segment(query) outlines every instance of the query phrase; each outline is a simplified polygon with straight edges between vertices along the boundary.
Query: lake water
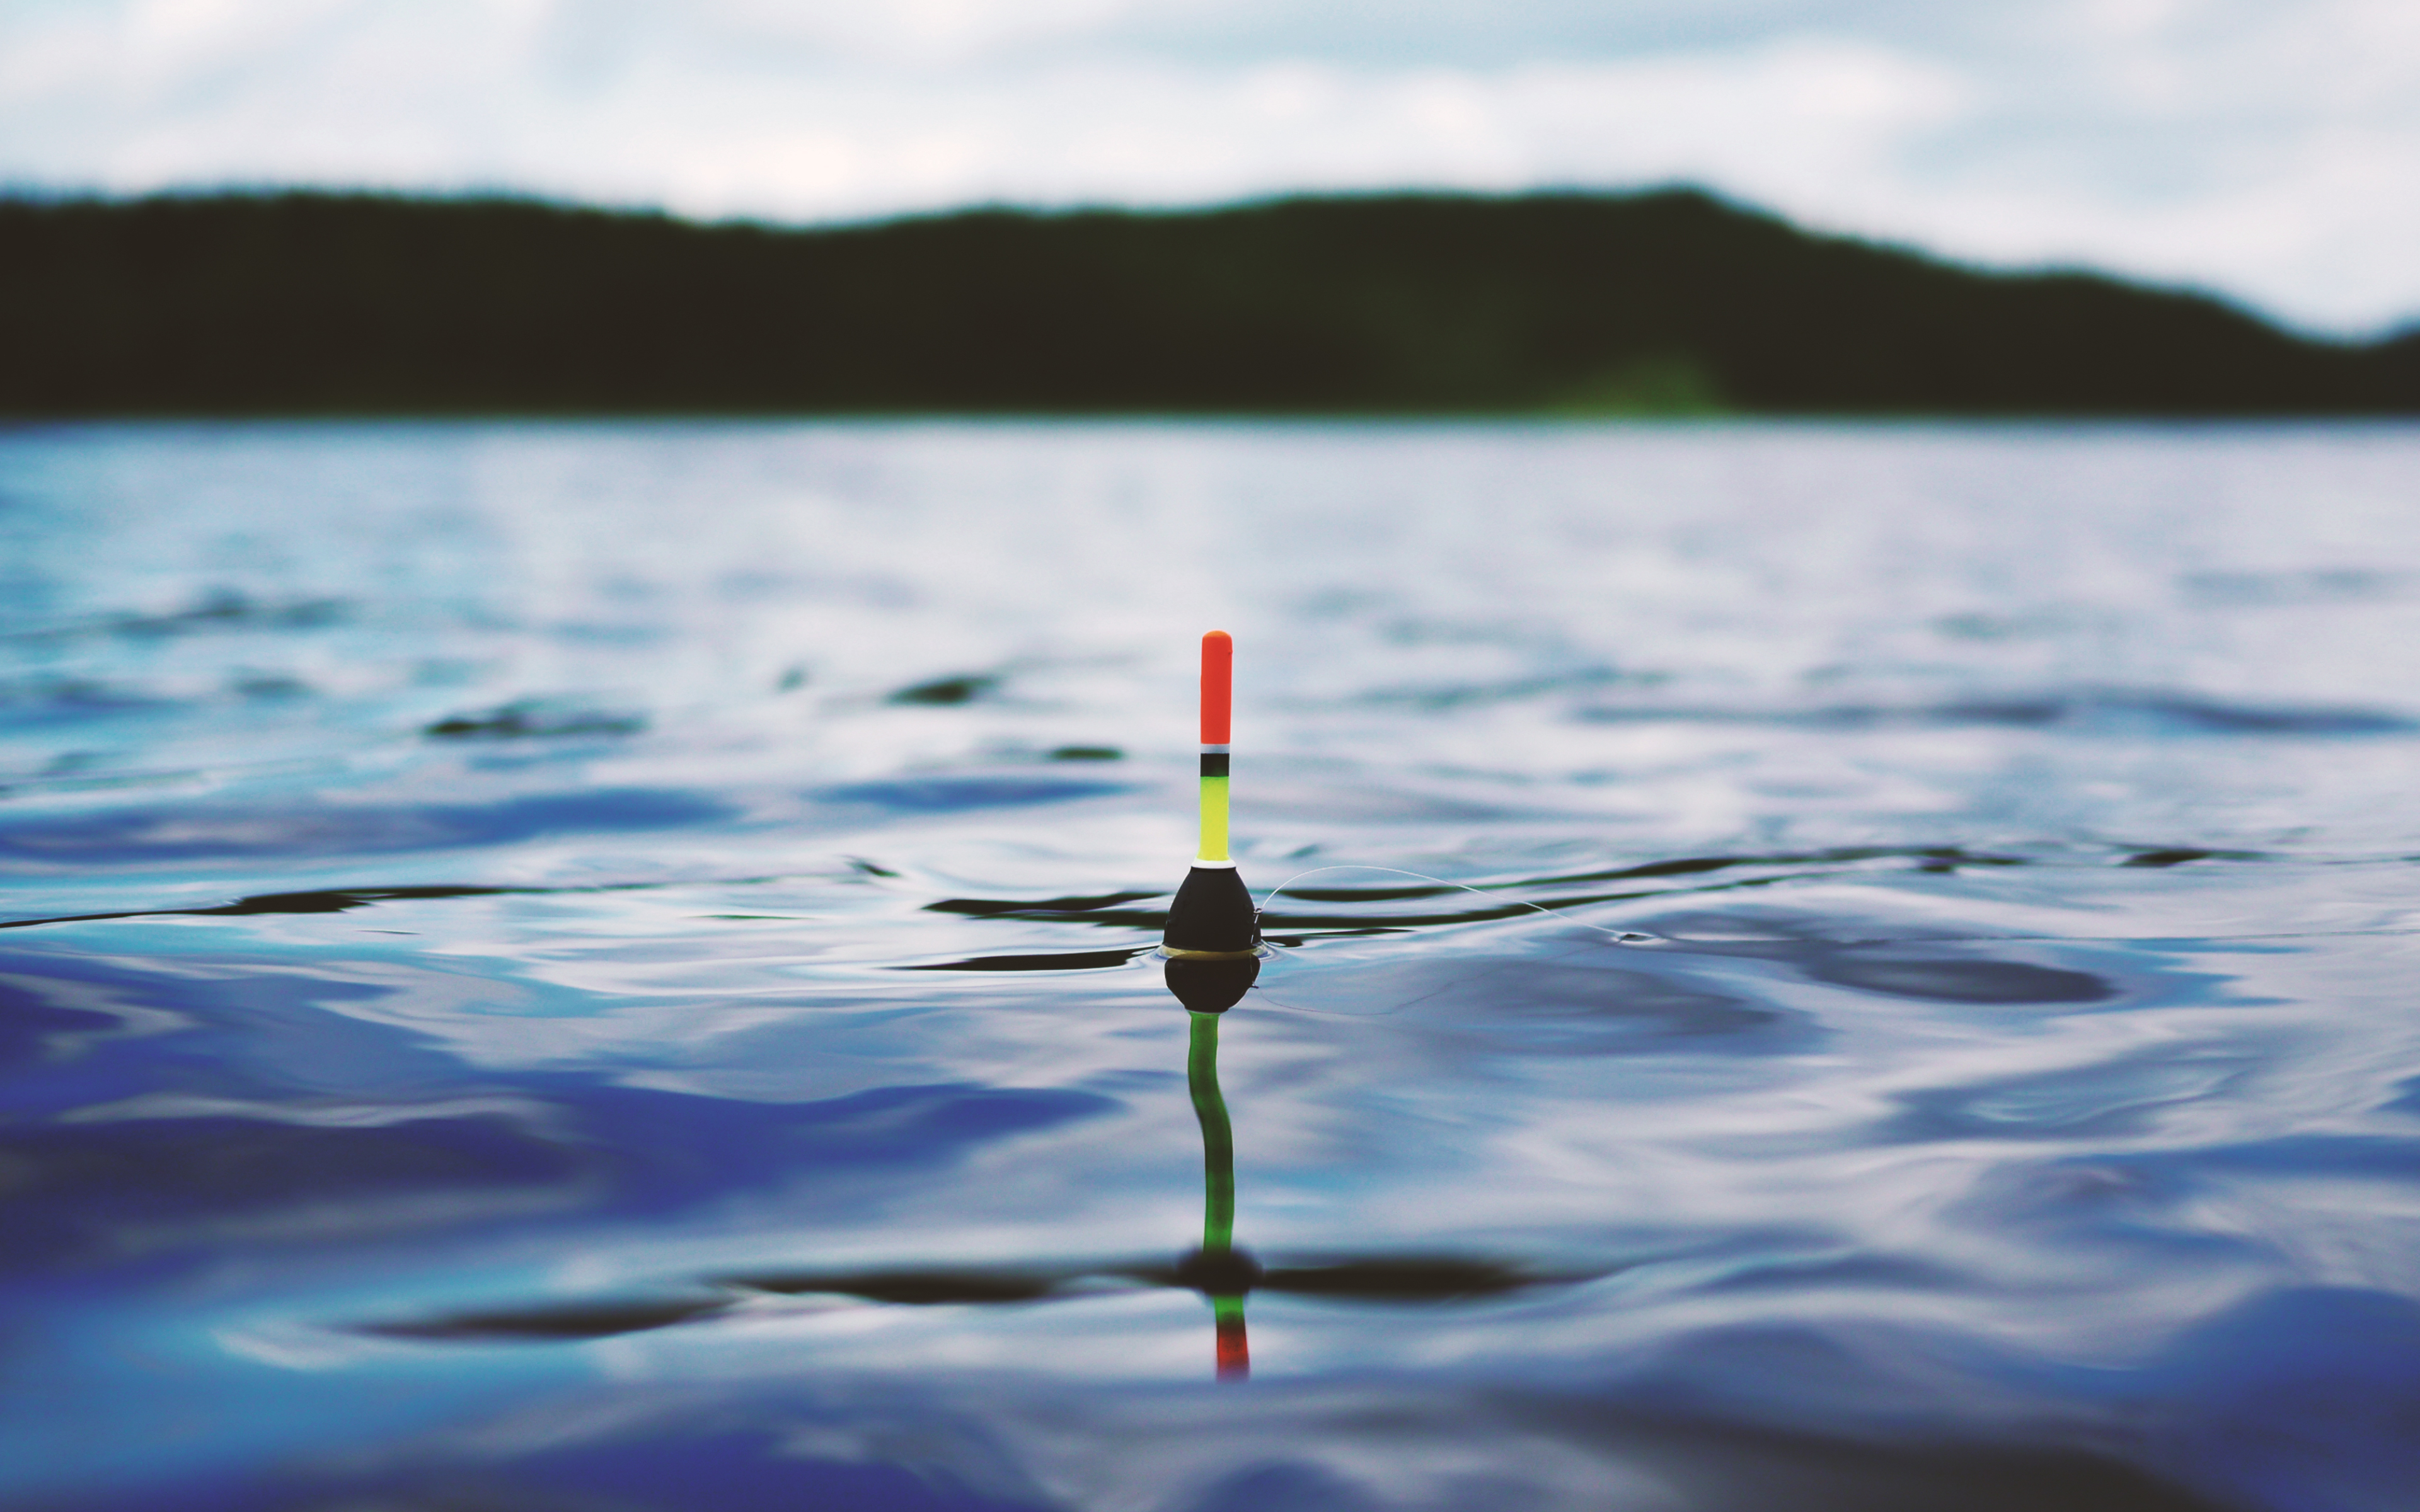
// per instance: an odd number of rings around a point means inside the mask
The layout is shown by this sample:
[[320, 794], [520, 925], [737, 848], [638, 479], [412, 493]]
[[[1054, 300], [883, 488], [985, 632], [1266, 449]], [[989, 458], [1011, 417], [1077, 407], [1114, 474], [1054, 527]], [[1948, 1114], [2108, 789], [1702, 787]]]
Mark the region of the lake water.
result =
[[[766, 424], [102, 425], [0, 431], [0, 1500], [37, 1508], [1635, 1509], [1638, 1512], [2407, 1508], [2420, 1491], [2420, 428]], [[1204, 1137], [1187, 1093], [1188, 1023], [1149, 950], [1191, 850], [1194, 645], [1214, 625], [1236, 636], [1235, 829], [1244, 879], [1265, 896], [1260, 984], [1218, 1025], [1241, 1243], [1265, 1271], [1240, 1308], [1250, 1368], [1218, 1379], [1213, 1304], [1171, 1270], [1202, 1235]]]

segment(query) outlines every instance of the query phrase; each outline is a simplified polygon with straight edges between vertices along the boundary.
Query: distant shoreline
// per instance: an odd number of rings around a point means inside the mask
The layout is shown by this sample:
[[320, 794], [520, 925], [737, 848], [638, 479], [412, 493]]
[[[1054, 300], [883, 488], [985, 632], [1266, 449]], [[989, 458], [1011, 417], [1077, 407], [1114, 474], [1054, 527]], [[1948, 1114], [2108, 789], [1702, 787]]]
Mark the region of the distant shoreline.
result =
[[661, 425], [752, 425], [1085, 427], [1214, 426], [1399, 429], [1473, 427], [1588, 430], [1607, 427], [1670, 429], [1776, 429], [2113, 430], [2406, 429], [2420, 423], [2420, 410], [2161, 413], [1731, 411], [1705, 414], [1614, 413], [1574, 415], [1544, 410], [1253, 411], [1236, 410], [706, 409], [394, 409], [350, 411], [259, 409], [50, 412], [0, 411], [0, 435], [55, 427], [294, 426]]
[[1209, 210], [1033, 212], [986, 209], [819, 230], [707, 224], [509, 200], [293, 194], [0, 202], [0, 418], [80, 419], [1211, 419], [1301, 421], [1812, 418], [1870, 421], [2292, 418], [2420, 415], [2420, 331], [2365, 344], [2305, 338], [2218, 300], [2081, 272], [1991, 273], [1856, 239], [1822, 237], [1694, 191], [1636, 194], [1369, 195], [1285, 199]]

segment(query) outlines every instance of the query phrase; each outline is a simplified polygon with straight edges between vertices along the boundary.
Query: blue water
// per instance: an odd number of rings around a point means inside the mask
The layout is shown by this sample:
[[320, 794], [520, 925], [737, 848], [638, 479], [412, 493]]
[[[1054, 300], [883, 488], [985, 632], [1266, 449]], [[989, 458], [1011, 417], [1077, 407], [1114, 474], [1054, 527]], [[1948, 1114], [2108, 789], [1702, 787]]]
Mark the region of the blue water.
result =
[[[0, 1500], [37, 1508], [1808, 1509], [2390, 1509], [2420, 1502], [2420, 430], [2402, 428], [471, 424], [39, 427], [0, 432]], [[1211, 1304], [1171, 1269], [1202, 1234], [1202, 1143], [1186, 1085], [1187, 1024], [1148, 950], [1191, 847], [1192, 648], [1212, 625], [1237, 636], [1237, 854], [1264, 907], [1273, 957], [1220, 1030], [1242, 1242], [1266, 1270], [1248, 1302], [1250, 1379], [1215, 1379]]]

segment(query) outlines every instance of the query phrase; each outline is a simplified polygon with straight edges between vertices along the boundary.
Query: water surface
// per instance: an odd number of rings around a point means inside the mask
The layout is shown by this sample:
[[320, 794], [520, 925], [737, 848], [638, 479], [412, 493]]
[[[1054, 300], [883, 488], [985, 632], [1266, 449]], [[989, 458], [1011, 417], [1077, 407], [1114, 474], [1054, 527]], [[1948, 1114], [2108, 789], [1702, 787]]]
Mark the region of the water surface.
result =
[[[2420, 1484], [2420, 1020], [2412, 994], [2420, 830], [2420, 430], [2395, 428], [457, 424], [27, 428], [0, 440], [0, 1496], [24, 1507], [1812, 1508], [2382, 1509]], [[1236, 842], [1277, 947], [1220, 1033], [1241, 1242], [1258, 1257], [1248, 1381], [1216, 1379], [1212, 1306], [1175, 1264], [1202, 1232], [1202, 1135], [1187, 1088], [1188, 1026], [1147, 953], [1190, 849], [1193, 641], [1214, 625], [1237, 636]]]

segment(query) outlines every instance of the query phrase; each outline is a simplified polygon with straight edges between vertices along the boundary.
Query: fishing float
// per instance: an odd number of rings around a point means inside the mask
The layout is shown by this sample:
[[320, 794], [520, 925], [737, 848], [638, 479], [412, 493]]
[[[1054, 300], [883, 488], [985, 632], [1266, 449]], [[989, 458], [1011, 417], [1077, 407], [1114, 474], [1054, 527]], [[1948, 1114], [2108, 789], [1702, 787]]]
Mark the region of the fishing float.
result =
[[1161, 949], [1169, 989], [1191, 1012], [1216, 1014], [1233, 1007], [1256, 980], [1260, 964], [1257, 910], [1229, 852], [1230, 759], [1233, 693], [1233, 640], [1227, 632], [1216, 629], [1202, 636], [1200, 689], [1200, 841], [1198, 853], [1171, 906]]

